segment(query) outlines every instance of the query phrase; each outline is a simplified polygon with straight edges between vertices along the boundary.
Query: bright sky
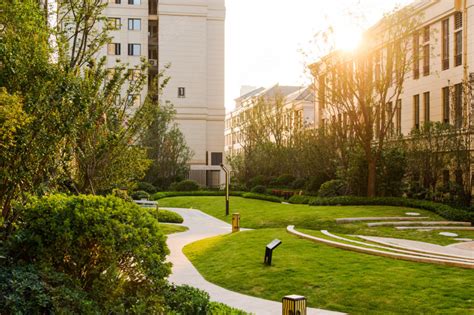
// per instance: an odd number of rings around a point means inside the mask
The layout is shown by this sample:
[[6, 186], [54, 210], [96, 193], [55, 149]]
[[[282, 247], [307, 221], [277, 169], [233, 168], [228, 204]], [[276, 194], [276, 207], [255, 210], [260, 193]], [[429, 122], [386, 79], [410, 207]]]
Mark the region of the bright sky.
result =
[[384, 12], [390, 11], [398, 5], [406, 5], [414, 0], [226, 0], [226, 74], [225, 78], [226, 108], [230, 109], [234, 107], [234, 99], [240, 95], [240, 86], [245, 85], [268, 87], [276, 83], [283, 85], [302, 85], [310, 82], [305, 73], [305, 65], [318, 57], [304, 56], [303, 51], [309, 53], [315, 48], [310, 43], [318, 31], [327, 29], [330, 24], [334, 27], [341, 48], [353, 45], [363, 28], [367, 28], [381, 18]]

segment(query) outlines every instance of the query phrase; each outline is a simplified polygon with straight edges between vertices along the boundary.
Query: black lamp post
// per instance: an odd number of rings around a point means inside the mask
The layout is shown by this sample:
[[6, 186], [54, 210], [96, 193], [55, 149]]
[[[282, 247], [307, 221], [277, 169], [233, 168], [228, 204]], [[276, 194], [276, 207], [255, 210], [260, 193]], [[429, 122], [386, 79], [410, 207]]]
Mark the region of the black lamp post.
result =
[[222, 169], [225, 173], [225, 190], [226, 192], [225, 196], [226, 200], [226, 216], [230, 215], [229, 214], [229, 170], [221, 163], [220, 165]]

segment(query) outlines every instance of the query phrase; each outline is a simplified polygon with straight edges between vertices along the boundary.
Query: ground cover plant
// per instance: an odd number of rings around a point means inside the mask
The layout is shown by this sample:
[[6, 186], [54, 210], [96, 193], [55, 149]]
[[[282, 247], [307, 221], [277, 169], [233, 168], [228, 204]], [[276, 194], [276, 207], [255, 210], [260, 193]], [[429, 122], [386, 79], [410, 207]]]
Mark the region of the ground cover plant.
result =
[[[309, 306], [357, 314], [377, 313], [381, 314], [394, 313], [417, 314], [471, 314], [474, 310], [474, 281], [474, 270], [421, 263], [408, 262], [346, 251], [300, 239], [288, 234], [284, 229], [258, 229], [199, 241], [185, 247], [184, 252], [207, 280], [232, 290], [280, 302], [282, 296], [289, 294], [300, 294], [307, 297]], [[275, 250], [273, 257], [273, 267], [263, 266], [263, 247], [274, 238], [282, 239], [282, 245]], [[215, 259], [215, 257], [227, 257], [224, 259]]]

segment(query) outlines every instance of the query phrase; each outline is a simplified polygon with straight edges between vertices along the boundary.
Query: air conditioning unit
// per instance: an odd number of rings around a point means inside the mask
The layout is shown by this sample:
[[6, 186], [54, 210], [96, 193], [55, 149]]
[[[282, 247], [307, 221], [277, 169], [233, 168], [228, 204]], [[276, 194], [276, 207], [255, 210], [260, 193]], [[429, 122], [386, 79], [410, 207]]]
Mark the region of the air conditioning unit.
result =
[[156, 59], [149, 59], [149, 63], [153, 66], [158, 66], [158, 60]]

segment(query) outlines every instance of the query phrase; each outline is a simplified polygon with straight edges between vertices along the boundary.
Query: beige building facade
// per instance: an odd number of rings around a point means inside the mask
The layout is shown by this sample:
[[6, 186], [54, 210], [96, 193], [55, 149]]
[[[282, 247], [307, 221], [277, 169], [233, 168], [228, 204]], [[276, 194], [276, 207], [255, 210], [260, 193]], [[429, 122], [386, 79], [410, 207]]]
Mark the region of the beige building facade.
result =
[[[189, 178], [198, 181], [201, 185], [216, 187], [222, 184], [224, 176], [219, 165], [223, 162], [224, 148], [224, 119], [225, 115], [224, 98], [224, 56], [225, 0], [109, 0], [109, 5], [104, 12], [110, 23], [118, 26], [111, 33], [112, 41], [104, 51], [108, 58], [108, 66], [113, 67], [117, 59], [126, 64], [132, 69], [140, 64], [140, 59], [145, 58], [152, 64], [149, 73], [150, 79], [161, 71], [165, 70], [165, 76], [170, 78], [161, 96], [161, 102], [172, 102], [177, 113], [175, 120], [183, 133], [188, 145], [194, 153], [190, 166]], [[143, 102], [147, 92], [145, 88], [136, 101]]]

